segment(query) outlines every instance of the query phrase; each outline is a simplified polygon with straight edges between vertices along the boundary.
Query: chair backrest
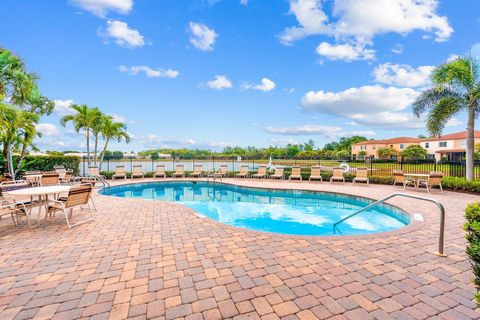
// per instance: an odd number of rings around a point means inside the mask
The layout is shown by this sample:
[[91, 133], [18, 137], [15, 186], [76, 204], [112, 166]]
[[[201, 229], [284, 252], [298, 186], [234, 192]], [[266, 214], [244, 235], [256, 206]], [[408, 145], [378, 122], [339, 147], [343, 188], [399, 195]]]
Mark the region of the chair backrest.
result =
[[176, 167], [176, 173], [183, 173], [184, 171], [184, 165], [182, 164], [177, 164]]
[[248, 174], [249, 172], [249, 167], [246, 165], [242, 165], [240, 168], [240, 174]]
[[24, 174], [25, 176], [30, 175], [38, 175], [42, 174], [42, 172], [38, 170], [34, 170], [32, 171], [26, 171]]
[[405, 181], [404, 172], [401, 170], [393, 170], [393, 176], [396, 182], [403, 182]]
[[126, 174], [125, 173], [125, 166], [121, 165], [122, 166], [116, 166], [115, 169], [115, 174], [120, 175]]
[[266, 175], [267, 173], [267, 166], [263, 165], [260, 165], [258, 169], [258, 170], [257, 174], [262, 175]]
[[441, 172], [430, 172], [430, 177], [429, 175], [428, 183], [431, 184], [436, 185], [441, 184], [441, 182], [443, 178], [443, 173]]
[[278, 176], [282, 176], [284, 173], [284, 168], [275, 168], [275, 175]]
[[199, 174], [202, 173], [203, 169], [203, 165], [195, 165], [194, 168], [194, 172], [195, 174]]
[[321, 175], [321, 168], [318, 166], [312, 166], [311, 169], [311, 176], [313, 176], [317, 177]]
[[50, 172], [43, 172], [42, 175], [41, 182], [42, 186], [57, 185], [59, 182], [59, 175], [57, 172], [53, 171], [48, 171]]
[[343, 168], [339, 167], [334, 167], [333, 170], [333, 177], [337, 178], [338, 177], [342, 178], [344, 177], [344, 173]]
[[223, 174], [227, 174], [228, 172], [228, 166], [226, 165], [220, 165], [219, 170], [220, 173]]
[[65, 175], [66, 171], [67, 172], [66, 168], [62, 165], [54, 165], [54, 167], [53, 167], [55, 172], [59, 173], [59, 175]]
[[0, 189], [1, 193], [17, 190], [27, 188], [29, 187], [29, 185], [28, 181], [22, 180], [15, 180], [13, 181], [5, 181], [0, 183]]
[[99, 167], [95, 165], [93, 165], [88, 167], [88, 173], [89, 175], [98, 176], [100, 175]]
[[368, 176], [368, 169], [363, 167], [360, 167], [356, 169], [356, 177], [359, 178], [367, 178]]
[[156, 165], [156, 172], [154, 173], [159, 174], [164, 174], [165, 172], [165, 165], [161, 164], [162, 165]]
[[301, 174], [301, 167], [297, 166], [293, 166], [295, 167], [292, 167], [292, 174], [290, 175], [295, 176], [300, 176]]
[[65, 204], [65, 208], [68, 208], [80, 205], [83, 205], [88, 203], [92, 189], [92, 185], [88, 184], [83, 184], [79, 186], [72, 187], [69, 191], [66, 203]]
[[133, 168], [133, 174], [143, 174], [143, 166], [141, 165], [134, 165]]

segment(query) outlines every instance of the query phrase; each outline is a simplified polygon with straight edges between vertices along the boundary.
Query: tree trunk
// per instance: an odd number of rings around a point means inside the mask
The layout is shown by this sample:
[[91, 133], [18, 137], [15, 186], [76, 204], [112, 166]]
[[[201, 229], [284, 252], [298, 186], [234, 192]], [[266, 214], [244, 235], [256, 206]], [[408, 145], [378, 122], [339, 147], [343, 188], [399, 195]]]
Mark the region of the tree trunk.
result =
[[90, 136], [90, 132], [88, 128], [87, 127], [86, 134], [87, 150], [87, 163], [89, 167], [90, 165], [90, 148], [89, 144]]
[[475, 111], [474, 107], [470, 107], [468, 113], [467, 133], [466, 150], [466, 176], [467, 180], [473, 180], [474, 178], [474, 127]]
[[28, 145], [26, 142], [27, 141], [27, 137], [28, 136], [24, 135], [22, 149], [21, 154], [19, 158], [18, 162], [15, 168], [15, 174], [17, 173], [25, 157]]
[[99, 164], [99, 168], [100, 168], [103, 162], [105, 152], [106, 152], [109, 141], [109, 140], [108, 136], [105, 141], [105, 143], [101, 156]]
[[98, 141], [98, 135], [95, 135], [94, 146], [94, 163], [97, 163], [97, 157]]
[[15, 180], [15, 175], [13, 161], [13, 157], [11, 148], [11, 144], [7, 144], [7, 157], [8, 161], [7, 166], [8, 171], [10, 174], [13, 180]]

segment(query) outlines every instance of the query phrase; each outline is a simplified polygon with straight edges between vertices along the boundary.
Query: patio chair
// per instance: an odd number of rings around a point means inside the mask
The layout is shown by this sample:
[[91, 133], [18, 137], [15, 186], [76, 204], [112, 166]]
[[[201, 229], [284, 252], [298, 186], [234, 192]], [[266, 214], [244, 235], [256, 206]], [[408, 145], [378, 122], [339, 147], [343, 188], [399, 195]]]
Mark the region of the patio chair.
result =
[[312, 166], [311, 169], [311, 173], [309, 177], [309, 182], [311, 182], [313, 180], [318, 180], [322, 182], [323, 182], [323, 179], [321, 175], [321, 167], [319, 166]]
[[113, 180], [121, 178], [126, 179], [127, 177], [125, 170], [125, 166], [124, 165], [120, 165], [115, 167], [115, 172], [112, 176], [112, 178]]
[[53, 171], [47, 171], [49, 172], [44, 172], [42, 173], [41, 182], [41, 186], [51, 186], [58, 185], [60, 181], [58, 172]]
[[403, 186], [403, 190], [405, 190], [408, 185], [415, 187], [415, 181], [406, 179], [406, 178], [403, 171], [401, 170], [393, 170], [394, 184], [393, 182], [394, 189], [397, 184], [401, 184]]
[[188, 175], [191, 177], [202, 177], [203, 173], [203, 166], [201, 165], [195, 165], [194, 168], [193, 172], [192, 172]]
[[[89, 185], [81, 185], [73, 187], [70, 190], [67, 197], [61, 198], [57, 200], [53, 200], [49, 202], [48, 209], [49, 213], [54, 213], [57, 211], [61, 211], [64, 213], [67, 224], [69, 228], [88, 222], [95, 220], [94, 214], [89, 202], [91, 195], [92, 190], [92, 186], [88, 184]], [[70, 220], [72, 217], [73, 211], [75, 207], [81, 207], [83, 206], [87, 206], [90, 212], [91, 218], [71, 225]], [[70, 212], [67, 215], [67, 210]]]
[[59, 179], [60, 184], [71, 184], [73, 176], [73, 170], [69, 169], [70, 170], [66, 170], [64, 177]]
[[23, 202], [10, 202], [5, 199], [0, 200], [0, 220], [5, 216], [11, 216], [14, 226], [16, 226], [19, 224], [21, 217], [25, 216], [26, 218], [29, 229], [31, 229], [31, 225], [29, 217], [29, 212]]
[[161, 177], [166, 178], [165, 167], [165, 165], [163, 164], [159, 165], [156, 165], [156, 170], [154, 174], [153, 175], [154, 178], [158, 178]]
[[54, 168], [53, 166], [54, 171], [58, 173], [59, 174], [59, 178], [62, 179], [63, 179], [66, 174], [67, 170], [66, 169], [63, 165], [54, 165]]
[[185, 176], [184, 169], [184, 165], [182, 164], [178, 164], [177, 166], [176, 164], [175, 172], [172, 173], [172, 177], [177, 178], [179, 177], [184, 178]]
[[138, 178], [136, 177], [144, 178], [143, 167], [142, 165], [133, 165], [133, 171], [131, 175], [131, 179]]
[[367, 168], [363, 167], [358, 167], [360, 168], [356, 168], [356, 175], [353, 179], [353, 184], [355, 184], [358, 182], [364, 182], [368, 185], [369, 185], [368, 170]]
[[335, 181], [343, 181], [341, 182], [345, 183], [345, 180], [343, 168], [339, 167], [334, 167], [333, 170], [333, 174], [331, 178], [330, 179], [330, 183], [334, 182]]
[[418, 181], [418, 187], [425, 186], [426, 189], [428, 193], [430, 193], [430, 189], [435, 186], [438, 186], [441, 192], [443, 193], [442, 181], [443, 177], [443, 173], [441, 172], [430, 172], [430, 177], [426, 180], [422, 179]]
[[275, 168], [275, 173], [269, 177], [272, 179], [278, 179], [283, 180], [284, 178], [284, 168]]
[[248, 165], [242, 165], [240, 168], [240, 169], [239, 173], [235, 174], [235, 178], [248, 178], [249, 176], [249, 169]]
[[17, 190], [27, 188], [31, 186], [29, 182], [25, 180], [14, 180], [10, 181], [5, 181], [0, 183], [0, 189], [2, 196], [3, 200], [6, 200], [13, 203], [14, 202], [20, 202], [28, 205], [32, 203], [32, 198], [27, 196], [19, 196], [13, 197], [9, 195], [7, 195], [8, 192]]
[[292, 172], [290, 176], [289, 175], [289, 180], [295, 179], [298, 180], [302, 181], [301, 169], [302, 168], [298, 166], [294, 166], [293, 168], [292, 166]]
[[218, 171], [222, 178], [223, 177], [228, 177], [228, 166], [226, 165], [220, 165], [219, 170], [220, 171]]
[[23, 179], [29, 183], [32, 187], [36, 187], [41, 186], [42, 174], [42, 172], [40, 171], [26, 171], [23, 176]]
[[256, 174], [254, 174], [250, 177], [254, 178], [258, 178], [260, 179], [267, 178], [267, 166], [265, 165], [260, 165]]

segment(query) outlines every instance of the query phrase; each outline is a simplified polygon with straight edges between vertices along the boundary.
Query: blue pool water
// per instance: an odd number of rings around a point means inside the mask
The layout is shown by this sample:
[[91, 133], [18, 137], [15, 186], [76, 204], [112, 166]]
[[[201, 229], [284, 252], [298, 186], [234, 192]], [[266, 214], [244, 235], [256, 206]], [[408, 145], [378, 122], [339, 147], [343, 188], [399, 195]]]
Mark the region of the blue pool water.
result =
[[331, 193], [285, 190], [278, 190], [250, 188], [217, 183], [181, 181], [162, 182], [131, 184], [101, 189], [101, 194], [119, 197], [153, 199], [180, 203], [192, 209], [205, 216], [226, 224], [247, 229], [285, 234], [304, 235], [351, 235], [368, 234], [388, 231], [405, 226], [410, 222], [410, 216], [397, 208], [387, 205], [380, 205], [357, 215], [339, 224], [335, 231], [332, 224], [372, 202], [364, 198]]

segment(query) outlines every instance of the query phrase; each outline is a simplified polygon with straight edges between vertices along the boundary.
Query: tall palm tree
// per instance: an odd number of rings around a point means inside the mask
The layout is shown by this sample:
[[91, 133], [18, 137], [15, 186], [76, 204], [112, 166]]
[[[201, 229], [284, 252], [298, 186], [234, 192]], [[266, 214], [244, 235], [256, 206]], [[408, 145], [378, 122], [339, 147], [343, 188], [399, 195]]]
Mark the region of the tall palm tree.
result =
[[111, 116], [105, 116], [102, 121], [101, 132], [102, 137], [105, 142], [103, 150], [101, 153], [100, 163], [99, 167], [102, 164], [106, 150], [107, 150], [108, 144], [111, 139], [116, 139], [119, 143], [123, 138], [128, 144], [130, 141], [130, 137], [126, 129], [126, 124], [119, 122], [115, 122]]
[[80, 130], [84, 130], [85, 132], [87, 152], [87, 162], [90, 166], [90, 139], [91, 131], [100, 117], [101, 113], [97, 108], [91, 108], [84, 104], [80, 105], [74, 104], [70, 107], [77, 112], [73, 115], [67, 115], [62, 118], [60, 122], [64, 127], [68, 122], [72, 122], [76, 132], [80, 132]]
[[93, 158], [96, 163], [98, 159], [98, 143], [102, 128], [104, 120], [108, 116], [102, 113], [98, 108], [93, 108], [98, 112], [94, 122], [93, 123], [91, 130], [92, 130], [92, 135], [94, 139], [94, 154]]
[[480, 72], [478, 62], [474, 60], [470, 57], [460, 57], [453, 61], [445, 63], [439, 66], [434, 70], [431, 78], [433, 87], [423, 91], [416, 100], [413, 105], [413, 113], [419, 118], [428, 108], [427, 123], [427, 129], [432, 136], [440, 136], [448, 120], [464, 110], [467, 114], [466, 168], [466, 178], [471, 181], [474, 177], [473, 171], [474, 163], [474, 140], [475, 120], [480, 111]]

